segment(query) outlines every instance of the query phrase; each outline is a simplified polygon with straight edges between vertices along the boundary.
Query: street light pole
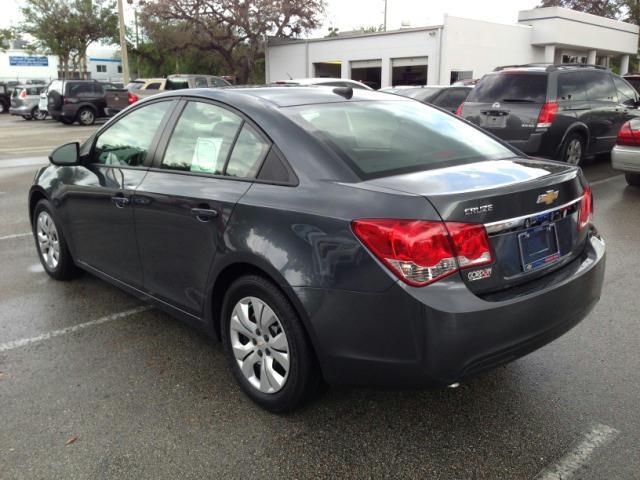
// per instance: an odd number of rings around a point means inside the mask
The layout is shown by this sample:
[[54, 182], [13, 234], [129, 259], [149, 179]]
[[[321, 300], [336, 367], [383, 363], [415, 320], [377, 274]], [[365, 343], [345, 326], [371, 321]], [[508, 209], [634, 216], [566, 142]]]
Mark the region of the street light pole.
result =
[[129, 83], [130, 79], [129, 75], [129, 71], [126, 40], [125, 33], [125, 27], [123, 5], [122, 0], [118, 0], [119, 31], [120, 42], [121, 46], [121, 58], [122, 64], [123, 82], [125, 85]]
[[384, 26], [383, 26], [385, 33], [387, 30], [387, 0], [384, 0]]

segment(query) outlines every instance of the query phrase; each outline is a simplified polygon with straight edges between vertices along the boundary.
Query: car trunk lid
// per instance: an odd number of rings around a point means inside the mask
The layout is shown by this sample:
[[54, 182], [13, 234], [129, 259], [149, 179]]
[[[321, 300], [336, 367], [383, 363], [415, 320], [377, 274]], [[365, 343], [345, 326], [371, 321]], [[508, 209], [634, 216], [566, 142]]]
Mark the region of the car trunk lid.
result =
[[424, 196], [433, 206], [445, 222], [483, 224], [487, 231], [492, 251], [493, 263], [482, 267], [461, 270], [462, 278], [471, 290], [478, 294], [494, 292], [538, 278], [571, 260], [582, 250], [586, 236], [586, 229], [579, 229], [579, 211], [586, 184], [578, 168], [556, 163], [523, 158], [487, 161], [369, 180], [374, 185]]

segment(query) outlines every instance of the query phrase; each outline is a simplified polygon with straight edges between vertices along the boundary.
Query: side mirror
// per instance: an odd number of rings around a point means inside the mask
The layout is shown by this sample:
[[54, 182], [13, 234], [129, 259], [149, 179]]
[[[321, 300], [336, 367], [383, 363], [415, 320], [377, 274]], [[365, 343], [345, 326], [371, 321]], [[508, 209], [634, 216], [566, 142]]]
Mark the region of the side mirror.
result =
[[49, 159], [52, 164], [60, 166], [69, 166], [78, 165], [80, 156], [79, 153], [79, 143], [77, 142], [64, 144], [58, 147], [49, 155]]

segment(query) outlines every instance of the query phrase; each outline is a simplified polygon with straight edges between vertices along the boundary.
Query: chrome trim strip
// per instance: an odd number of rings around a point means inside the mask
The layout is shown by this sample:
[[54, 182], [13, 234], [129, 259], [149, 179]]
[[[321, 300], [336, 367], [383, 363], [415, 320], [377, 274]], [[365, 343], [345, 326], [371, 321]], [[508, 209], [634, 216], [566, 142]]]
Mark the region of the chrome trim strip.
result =
[[508, 219], [487, 223], [484, 224], [488, 234], [497, 233], [503, 230], [509, 229], [519, 225], [519, 223], [529, 218], [547, 214], [573, 205], [576, 203], [581, 201], [583, 197], [582, 196], [578, 198], [566, 203], [553, 208], [538, 212]]

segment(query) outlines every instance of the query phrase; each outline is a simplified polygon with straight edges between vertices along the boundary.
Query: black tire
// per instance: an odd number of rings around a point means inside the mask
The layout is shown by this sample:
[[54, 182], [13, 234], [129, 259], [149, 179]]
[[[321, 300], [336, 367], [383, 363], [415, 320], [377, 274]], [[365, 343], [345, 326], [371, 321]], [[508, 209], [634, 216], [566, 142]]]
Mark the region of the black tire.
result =
[[[279, 288], [266, 278], [256, 275], [248, 275], [239, 278], [233, 282], [226, 292], [222, 307], [221, 324], [222, 340], [226, 357], [235, 378], [246, 395], [266, 410], [281, 413], [294, 410], [304, 403], [317, 389], [320, 378], [319, 370], [315, 356], [306, 332], [294, 308]], [[240, 300], [248, 296], [255, 297], [265, 303], [273, 310], [284, 331], [288, 345], [289, 371], [283, 386], [274, 393], [264, 393], [250, 383], [242, 372], [233, 352], [231, 340], [231, 323], [233, 309]]]
[[6, 113], [9, 111], [9, 107], [4, 102], [0, 102], [0, 114]]
[[42, 120], [46, 119], [47, 114], [46, 111], [42, 111], [38, 108], [40, 107], [35, 107], [32, 112], [32, 113], [31, 117], [36, 120]]
[[[47, 274], [51, 277], [57, 280], [69, 280], [78, 276], [80, 269], [75, 265], [66, 241], [59, 224], [54, 216], [51, 204], [48, 200], [42, 199], [37, 203], [33, 213], [33, 219], [32, 230], [36, 247], [40, 261]], [[38, 231], [39, 227], [38, 224], [40, 216], [44, 211], [54, 224], [59, 250], [59, 256], [56, 266], [51, 266], [44, 257], [43, 250], [40, 245]]]
[[77, 113], [76, 118], [79, 124], [85, 126], [89, 126], [95, 123], [96, 116], [96, 112], [91, 108], [87, 107], [82, 107]]
[[49, 111], [54, 110], [60, 110], [62, 106], [62, 97], [60, 93], [56, 91], [53, 91], [48, 94], [48, 101]]
[[640, 186], [640, 174], [632, 173], [625, 173], [625, 178], [628, 185], [635, 186]]
[[[560, 155], [558, 160], [562, 161], [566, 163], [578, 166], [583, 162], [585, 154], [585, 141], [583, 136], [577, 133], [571, 133], [566, 137], [564, 142], [560, 151]], [[579, 152], [575, 151], [579, 148]]]
[[66, 125], [71, 125], [73, 122], [74, 121], [65, 117], [59, 117], [58, 121], [59, 120], [62, 123]]
[[23, 115], [22, 117], [24, 120], [31, 121], [33, 117], [29, 115]]

